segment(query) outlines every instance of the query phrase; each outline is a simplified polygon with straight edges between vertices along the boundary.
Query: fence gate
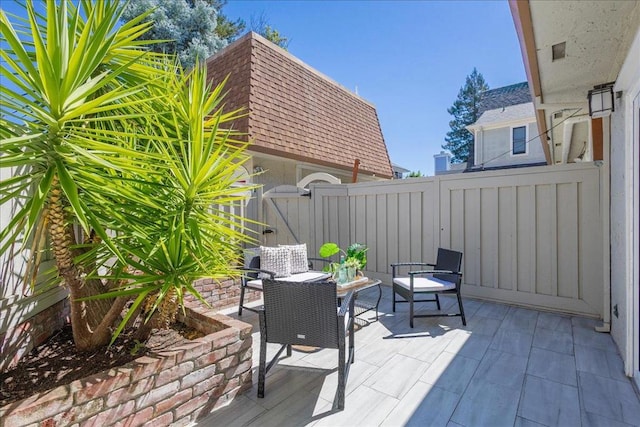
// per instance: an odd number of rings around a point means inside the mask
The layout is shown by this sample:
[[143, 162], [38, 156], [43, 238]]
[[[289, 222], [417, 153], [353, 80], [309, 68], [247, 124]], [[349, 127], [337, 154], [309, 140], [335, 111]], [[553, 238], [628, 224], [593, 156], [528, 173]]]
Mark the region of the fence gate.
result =
[[310, 194], [309, 190], [299, 188], [295, 186], [285, 185], [273, 188], [262, 195], [262, 217], [261, 221], [265, 224], [262, 231], [262, 244], [268, 246], [276, 246], [280, 244], [292, 244], [308, 242], [311, 228], [310, 217]]

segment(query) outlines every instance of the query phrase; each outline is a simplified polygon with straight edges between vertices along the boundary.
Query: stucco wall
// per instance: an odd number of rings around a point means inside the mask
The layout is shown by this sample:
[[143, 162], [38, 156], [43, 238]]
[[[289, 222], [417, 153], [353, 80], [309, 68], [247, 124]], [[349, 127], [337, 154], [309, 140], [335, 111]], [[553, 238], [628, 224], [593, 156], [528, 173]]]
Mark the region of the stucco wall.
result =
[[[305, 164], [301, 164], [301, 176], [298, 178], [297, 174], [298, 162], [294, 160], [281, 158], [269, 157], [262, 157], [254, 156], [253, 161], [253, 167], [259, 166], [265, 171], [261, 174], [253, 178], [254, 182], [263, 185], [263, 193], [277, 186], [284, 185], [296, 185], [299, 180], [312, 173], [319, 172], [326, 172], [340, 179], [344, 183], [351, 183], [352, 176], [350, 171], [342, 171]], [[359, 174], [358, 181], [363, 182], [377, 180], [377, 178], [363, 174]]]
[[283, 159], [261, 158], [254, 158], [254, 168], [257, 167], [263, 168], [264, 172], [254, 178], [254, 182], [258, 184], [262, 184], [265, 192], [274, 187], [280, 185], [296, 185], [296, 162], [294, 161]]
[[628, 193], [625, 183], [626, 170], [625, 157], [633, 154], [626, 152], [625, 135], [625, 106], [624, 97], [616, 100], [615, 111], [611, 117], [610, 181], [611, 189], [610, 223], [611, 267], [611, 302], [612, 310], [617, 304], [618, 316], [612, 315], [611, 327], [612, 326], [611, 334], [622, 354], [625, 354], [628, 318], [629, 314], [626, 310], [626, 286], [627, 254], [626, 247], [628, 238], [625, 225], [627, 220], [626, 200], [633, 195]]
[[[543, 162], [545, 161], [544, 155], [538, 134], [536, 123], [530, 123], [528, 126], [528, 133], [527, 137], [528, 145], [526, 155], [512, 155], [511, 138], [511, 127], [484, 130], [482, 136], [482, 155], [481, 159], [485, 167], [490, 167]], [[478, 163], [480, 159], [475, 162]]]

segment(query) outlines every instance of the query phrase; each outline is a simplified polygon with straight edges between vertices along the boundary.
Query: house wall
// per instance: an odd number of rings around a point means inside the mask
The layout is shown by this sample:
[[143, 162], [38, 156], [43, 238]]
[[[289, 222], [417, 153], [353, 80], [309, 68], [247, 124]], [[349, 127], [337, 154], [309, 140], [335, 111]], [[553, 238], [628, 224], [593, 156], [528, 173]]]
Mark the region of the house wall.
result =
[[272, 188], [279, 185], [296, 185], [296, 162], [292, 160], [267, 157], [261, 158], [254, 156], [253, 162], [254, 170], [257, 167], [263, 168], [264, 172], [254, 177], [254, 183], [263, 185], [263, 191], [267, 191]]
[[[19, 361], [20, 357], [47, 339], [50, 334], [61, 327], [64, 319], [68, 314], [67, 291], [61, 287], [42, 289], [40, 284], [36, 283], [33, 288], [23, 280], [26, 274], [27, 260], [20, 251], [21, 241], [14, 248], [10, 249], [0, 256], [0, 371], [14, 365]], [[6, 228], [14, 216], [18, 206], [14, 200], [0, 205], [0, 229]], [[45, 272], [53, 267], [52, 255], [44, 252], [40, 271]], [[10, 178], [14, 172], [11, 168], [0, 168], [0, 180], [5, 180]]]
[[521, 155], [512, 155], [511, 136], [511, 127], [507, 127], [491, 129], [486, 129], [480, 132], [479, 138], [481, 139], [481, 158], [474, 161], [477, 164], [483, 163], [485, 167], [493, 167], [544, 162], [545, 158], [538, 134], [536, 122], [527, 124], [528, 128], [528, 139], [527, 154]]
[[[313, 173], [320, 172], [326, 172], [340, 179], [342, 183], [350, 183], [352, 179], [352, 175], [351, 171], [341, 170], [278, 157], [254, 154], [252, 161], [253, 167], [259, 166], [265, 171], [252, 179], [255, 183], [263, 185], [262, 191], [265, 192], [275, 187], [282, 185], [291, 185], [295, 186], [302, 178]], [[358, 182], [367, 182], [381, 180], [370, 175], [358, 174]]]
[[639, 257], [640, 249], [638, 241], [640, 219], [639, 192], [640, 182], [638, 160], [640, 137], [640, 117], [634, 119], [634, 114], [640, 115], [640, 76], [638, 72], [640, 60], [640, 11], [637, 7], [636, 24], [630, 28], [636, 28], [635, 38], [619, 73], [614, 89], [615, 110], [611, 116], [611, 143], [610, 150], [611, 172], [611, 191], [610, 204], [611, 226], [611, 303], [613, 312], [611, 326], [611, 332], [625, 363], [625, 373], [630, 376], [635, 376], [636, 383], [640, 388], [640, 320]]
[[610, 200], [611, 232], [611, 306], [617, 308], [617, 315], [613, 314], [611, 320], [611, 333], [614, 340], [622, 350], [625, 346], [628, 316], [625, 303], [626, 297], [625, 287], [628, 266], [627, 253], [627, 223], [626, 200], [630, 195], [625, 183], [627, 172], [625, 165], [625, 159], [628, 154], [624, 143], [625, 139], [625, 111], [624, 98], [616, 101], [616, 111], [611, 117], [611, 138], [610, 159], [611, 163], [610, 174], [611, 188], [616, 190], [611, 192]]

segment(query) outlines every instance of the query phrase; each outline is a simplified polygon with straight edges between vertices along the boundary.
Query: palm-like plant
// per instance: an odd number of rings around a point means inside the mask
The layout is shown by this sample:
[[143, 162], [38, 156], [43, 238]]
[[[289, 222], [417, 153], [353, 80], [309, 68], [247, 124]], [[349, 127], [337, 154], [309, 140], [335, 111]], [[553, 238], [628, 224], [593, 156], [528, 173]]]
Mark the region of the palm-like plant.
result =
[[[2, 86], [0, 94], [0, 134], [3, 138], [0, 166], [13, 168], [11, 178], [0, 181], [0, 206], [18, 205], [9, 226], [0, 231], [0, 255], [19, 242], [29, 242], [29, 283], [38, 280], [39, 256], [46, 247], [48, 234], [57, 269], [56, 282], [68, 287], [71, 303], [71, 320], [77, 349], [90, 350], [108, 344], [134, 315], [142, 312], [149, 318], [157, 309], [170, 314], [181, 302], [185, 291], [199, 296], [191, 284], [196, 278], [234, 275], [239, 243], [247, 239], [241, 232], [240, 219], [217, 207], [235, 204], [240, 198], [233, 187], [235, 170], [244, 162], [244, 147], [226, 127], [239, 112], [223, 113], [221, 106], [221, 86], [213, 89], [207, 84], [206, 72], [198, 66], [186, 76], [170, 57], [145, 51], [138, 37], [149, 29], [142, 16], [119, 26], [121, 1], [81, 1], [77, 8], [72, 1], [47, 0], [45, 13], [39, 14], [30, 2], [26, 3], [27, 19], [24, 28], [14, 26], [0, 10], [4, 62], [1, 76], [12, 84]], [[77, 224], [82, 233], [74, 233]]]

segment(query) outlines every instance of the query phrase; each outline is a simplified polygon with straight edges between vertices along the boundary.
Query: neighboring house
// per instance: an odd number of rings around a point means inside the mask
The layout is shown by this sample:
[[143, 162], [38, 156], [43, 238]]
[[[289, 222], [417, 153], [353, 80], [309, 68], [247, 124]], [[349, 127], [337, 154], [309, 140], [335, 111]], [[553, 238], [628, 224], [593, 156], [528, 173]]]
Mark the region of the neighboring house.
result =
[[465, 171], [467, 167], [467, 162], [455, 163], [451, 164], [451, 154], [442, 150], [440, 153], [434, 155], [434, 166], [435, 175], [443, 175], [448, 174], [461, 173]]
[[488, 170], [492, 169], [542, 165], [546, 164], [537, 129], [535, 113], [527, 81], [509, 86], [489, 90], [483, 93], [480, 103], [479, 116], [478, 121], [466, 127], [474, 136], [473, 164], [468, 167], [472, 170]]
[[402, 179], [406, 176], [403, 175], [411, 172], [411, 171], [398, 165], [394, 163], [392, 163], [393, 177], [395, 179]]
[[209, 75], [216, 84], [229, 77], [224, 90], [227, 94], [224, 101], [225, 111], [244, 107], [248, 115], [236, 121], [235, 129], [246, 134], [252, 159], [246, 166], [250, 173], [262, 172], [253, 178], [256, 183], [263, 184], [265, 191], [279, 185], [294, 185], [312, 173], [325, 172], [337, 177], [344, 183], [352, 182], [354, 169], [358, 170], [357, 181], [368, 181], [393, 178], [393, 172], [375, 107], [256, 33], [250, 32], [206, 60]]
[[555, 2], [510, 0], [510, 5], [521, 47], [529, 85], [534, 101], [539, 135], [550, 135], [541, 145], [548, 164], [561, 163], [577, 158], [583, 151], [582, 161], [593, 159], [601, 169], [601, 186], [607, 208], [593, 214], [601, 215], [604, 221], [603, 230], [592, 230], [604, 233], [605, 273], [603, 281], [605, 316], [601, 331], [610, 331], [624, 360], [624, 370], [640, 387], [640, 246], [640, 178], [639, 169], [640, 147], [640, 1], [611, 1]]

